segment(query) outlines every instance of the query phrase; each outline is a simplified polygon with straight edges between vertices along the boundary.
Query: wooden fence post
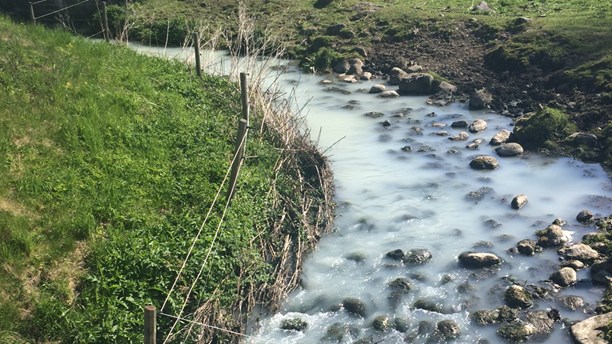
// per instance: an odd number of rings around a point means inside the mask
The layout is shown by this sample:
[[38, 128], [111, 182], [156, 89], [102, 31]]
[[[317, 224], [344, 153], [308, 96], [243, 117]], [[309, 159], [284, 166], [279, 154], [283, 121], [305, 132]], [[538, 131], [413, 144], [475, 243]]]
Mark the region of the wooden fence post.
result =
[[144, 309], [144, 344], [156, 344], [157, 340], [156, 335], [157, 335], [156, 316], [156, 307], [152, 305], [147, 305]]
[[241, 73], [240, 76], [241, 96], [242, 110], [242, 117], [239, 122], [238, 134], [235, 146], [236, 150], [236, 157], [232, 164], [229, 188], [228, 193], [228, 200], [231, 201], [235, 192], [238, 174], [241, 166], [246, 145], [247, 136], [249, 121], [249, 99], [248, 92], [247, 73]]
[[103, 17], [104, 33], [105, 39], [108, 43], [110, 40], [110, 31], [108, 21], [107, 8], [106, 1], [104, 1], [102, 2], [103, 12]]
[[34, 9], [33, 3], [30, 0], [29, 5], [30, 9], [30, 13], [31, 19], [34, 24], [36, 24], [36, 19]]
[[196, 73], [198, 77], [201, 77], [201, 66], [200, 45], [200, 40], [199, 33], [195, 32], [193, 36], [194, 40], [195, 55]]

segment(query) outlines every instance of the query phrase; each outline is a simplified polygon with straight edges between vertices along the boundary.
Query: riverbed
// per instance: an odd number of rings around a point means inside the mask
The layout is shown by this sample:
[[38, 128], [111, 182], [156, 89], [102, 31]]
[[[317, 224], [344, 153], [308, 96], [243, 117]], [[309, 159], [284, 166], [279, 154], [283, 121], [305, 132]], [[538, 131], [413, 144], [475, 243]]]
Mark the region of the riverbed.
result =
[[[385, 81], [376, 80], [347, 83], [333, 76], [303, 74], [286, 62], [278, 61], [286, 66], [276, 85], [280, 91], [292, 91], [313, 139], [331, 160], [336, 188], [334, 201], [337, 205], [333, 233], [322, 238], [317, 249], [305, 260], [300, 287], [287, 297], [278, 313], [262, 318], [247, 341], [253, 343], [352, 343], [361, 340], [365, 343], [425, 343], [438, 341], [433, 329], [440, 320], [453, 320], [461, 330], [457, 343], [501, 342], [496, 325], [477, 326], [469, 318], [477, 310], [498, 308], [504, 304], [504, 292], [511, 284], [530, 285], [553, 289], [548, 279], [560, 266], [556, 249], [545, 249], [532, 257], [508, 252], [522, 239], [537, 239], [535, 234], [560, 218], [568, 222], [562, 227], [573, 243], [595, 229], [576, 220], [579, 211], [586, 208], [601, 217], [612, 213], [612, 186], [609, 178], [599, 165], [585, 163], [568, 158], [551, 158], [528, 152], [519, 157], [505, 158], [497, 156], [489, 141], [500, 129], [512, 130], [512, 119], [487, 111], [468, 111], [467, 104], [456, 103], [443, 107], [427, 105], [425, 97], [382, 98], [368, 92], [371, 86]], [[578, 283], [535, 301], [532, 309], [556, 309], [566, 321], [581, 320], [591, 315], [604, 289], [591, 283], [587, 269], [578, 270]], [[464, 251], [489, 252], [501, 258], [502, 264], [486, 269], [467, 269], [458, 264], [457, 257]], [[431, 254], [431, 259], [421, 264], [407, 263], [389, 258], [388, 253], [400, 249], [405, 252], [423, 249]], [[487, 130], [470, 134], [466, 142], [448, 139], [468, 129], [451, 127], [452, 122], [463, 121], [470, 123], [477, 119], [486, 120]], [[537, 338], [538, 343], [573, 343], [565, 325], [557, 321], [552, 334]], [[477, 154], [497, 157], [500, 167], [494, 170], [478, 171], [469, 167], [470, 162]], [[579, 295], [586, 303], [573, 311], [563, 305], [562, 298]], [[511, 199], [523, 193], [529, 202], [517, 211], [510, 206]], [[208, 65], [228, 69], [220, 53], [211, 57]], [[307, 326], [299, 330], [282, 329], [288, 322], [297, 320]], [[191, 59], [188, 51], [166, 49], [165, 54]], [[410, 285], [398, 294], [393, 283], [399, 280]], [[347, 308], [347, 299], [359, 301], [359, 312]], [[389, 326], [377, 326], [384, 319]], [[468, 148], [476, 140], [483, 141]]]

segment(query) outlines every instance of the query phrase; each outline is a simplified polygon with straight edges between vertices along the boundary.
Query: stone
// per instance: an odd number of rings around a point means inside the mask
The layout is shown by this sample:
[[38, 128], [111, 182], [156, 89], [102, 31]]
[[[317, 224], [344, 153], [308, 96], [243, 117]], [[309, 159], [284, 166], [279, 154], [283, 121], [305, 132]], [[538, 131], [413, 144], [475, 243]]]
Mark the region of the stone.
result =
[[569, 240], [565, 233], [561, 227], [557, 225], [551, 224], [540, 234], [538, 234], [539, 238], [538, 241], [538, 245], [544, 247], [554, 247], [561, 246]]
[[469, 138], [469, 134], [466, 132], [463, 131], [458, 134], [448, 138], [450, 139], [448, 140], [457, 141], [465, 141]]
[[575, 270], [569, 267], [564, 267], [553, 273], [550, 277], [551, 281], [562, 287], [567, 287], [572, 285], [576, 283], [577, 279], [577, 275]]
[[334, 64], [332, 69], [335, 73], [342, 74], [346, 73], [349, 71], [350, 65], [348, 61], [346, 60], [339, 60]]
[[570, 267], [574, 269], [575, 270], [579, 270], [584, 268], [585, 266], [586, 265], [582, 262], [578, 260], [569, 260], [561, 262], [560, 266], [563, 267]]
[[354, 75], [359, 75], [359, 76], [363, 74], [363, 69], [364, 64], [362, 60], [358, 58], [350, 58], [348, 62], [350, 66], [348, 72], [347, 70], [347, 74]]
[[327, 27], [326, 32], [327, 35], [334, 36], [339, 36], [343, 30], [347, 27], [347, 25], [342, 23], [337, 24], [333, 25]]
[[592, 148], [596, 147], [598, 143], [598, 139], [596, 135], [587, 133], [577, 132], [570, 135], [566, 138], [566, 141], [570, 141], [573, 145], [577, 146], [584, 145]]
[[470, 124], [468, 128], [471, 133], [477, 133], [486, 130], [487, 126], [487, 122], [481, 119], [476, 119]]
[[378, 94], [384, 92], [386, 89], [385, 85], [380, 84], [376, 84], [371, 87], [369, 91], [370, 94]]
[[426, 263], [432, 259], [432, 253], [429, 251], [425, 249], [413, 249], [406, 252], [404, 257], [403, 259], [404, 263], [411, 264], [422, 264]]
[[504, 324], [497, 330], [497, 334], [501, 337], [507, 340], [514, 342], [520, 342], [528, 340], [532, 336], [537, 332], [537, 330], [534, 325], [524, 321], [516, 319], [514, 321]]
[[528, 312], [526, 317], [526, 321], [531, 324], [537, 329], [535, 334], [542, 335], [547, 335], [551, 333], [554, 326], [555, 320], [558, 320], [558, 311], [554, 310], [547, 311], [543, 310], [536, 311]]
[[586, 223], [590, 222], [593, 218], [593, 214], [591, 211], [587, 210], [581, 210], [576, 217], [576, 220], [581, 223]]
[[468, 126], [468, 125], [467, 121], [463, 120], [458, 120], [460, 121], [455, 121], [451, 123], [451, 127], [454, 128], [467, 128]]
[[506, 305], [512, 308], [525, 309], [531, 307], [533, 304], [532, 297], [529, 293], [524, 287], [517, 285], [512, 285], [505, 290], [504, 298]]
[[376, 112], [374, 110], [373, 112], [369, 112], [364, 114], [364, 116], [371, 118], [379, 118], [384, 116], [384, 113], [380, 112]]
[[577, 260], [589, 265], [599, 258], [599, 253], [588, 245], [582, 243], [578, 243], [570, 246], [561, 248], [558, 252], [563, 257], [568, 260]]
[[378, 96], [382, 98], [394, 98], [399, 97], [399, 95], [396, 91], [390, 90], [389, 91], [385, 91], [381, 92]]
[[280, 328], [284, 330], [300, 331], [304, 331], [308, 327], [308, 323], [305, 321], [299, 318], [293, 318], [291, 319], [286, 319], [281, 322]]
[[371, 72], [363, 72], [360, 77], [361, 80], [367, 81], [372, 79], [373, 75]]
[[520, 241], [519, 241], [516, 246], [518, 252], [523, 255], [531, 256], [535, 254], [536, 252], [541, 251], [541, 248], [537, 245], [535, 241], [530, 239], [525, 239]]
[[386, 257], [393, 260], [403, 260], [405, 256], [404, 252], [400, 249], [396, 249], [386, 253], [385, 257]]
[[388, 316], [384, 315], [379, 315], [374, 319], [372, 323], [372, 327], [376, 330], [383, 332], [384, 332], [391, 328], [392, 327], [392, 323]]
[[367, 313], [366, 305], [360, 300], [357, 298], [348, 297], [350, 298], [345, 298], [342, 303], [344, 308], [348, 313], [362, 317], [366, 317]]
[[578, 309], [583, 308], [585, 304], [584, 300], [581, 297], [577, 296], [570, 295], [561, 299], [561, 304], [568, 309], [574, 311]]
[[501, 157], [513, 157], [522, 155], [524, 151], [523, 147], [520, 144], [516, 143], [504, 143], [499, 146], [499, 147], [495, 149], [496, 153]]
[[460, 327], [459, 326], [455, 321], [451, 320], [443, 320], [438, 322], [436, 326], [437, 330], [441, 333], [446, 340], [455, 339], [459, 337], [461, 333]]
[[445, 81], [442, 81], [438, 86], [438, 91], [445, 93], [451, 94], [457, 91], [457, 86], [454, 85]]
[[612, 320], [612, 312], [608, 312], [608, 313], [591, 317], [583, 321], [577, 323], [570, 327], [570, 332], [576, 341], [581, 344], [605, 344], [609, 343], [603, 337], [603, 330]]
[[404, 278], [398, 278], [389, 283], [389, 287], [395, 291], [399, 291], [403, 293], [407, 293], [412, 289], [412, 285], [408, 279]]
[[481, 155], [482, 156], [477, 156], [471, 161], [469, 165], [472, 169], [479, 170], [491, 170], [495, 169], [499, 167], [499, 163], [498, 162], [495, 158], [491, 156]]
[[434, 78], [432, 75], [425, 73], [412, 73], [401, 79], [399, 85], [399, 93], [406, 95], [428, 95], [433, 94], [437, 92], [437, 87], [434, 82]]
[[389, 74], [389, 78], [388, 83], [390, 85], [399, 85], [402, 79], [407, 77], [408, 73], [401, 69], [397, 67], [394, 67]]
[[497, 265], [501, 264], [501, 259], [494, 254], [490, 253], [468, 252], [464, 252], [459, 255], [458, 260], [461, 265], [467, 268], [471, 268], [475, 269], [491, 267]]
[[528, 201], [527, 197], [523, 194], [521, 194], [514, 197], [511, 202], [511, 207], [516, 210], [521, 209]]
[[489, 106], [492, 102], [492, 96], [490, 92], [483, 88], [484, 89], [476, 90], [470, 95], [469, 104], [469, 110], [480, 110], [484, 109]]
[[507, 142], [506, 141], [510, 138], [511, 133], [508, 129], [503, 129], [497, 133], [491, 138], [490, 143], [492, 145], [497, 146]]
[[606, 285], [610, 283], [610, 279], [612, 276], [612, 258], [608, 258], [607, 260], [597, 262], [593, 264], [590, 269], [590, 273], [593, 283]]
[[419, 299], [412, 306], [416, 309], [420, 309], [429, 311], [443, 314], [444, 313], [445, 313], [441, 305], [431, 300]]
[[495, 310], [480, 310], [475, 312], [470, 315], [471, 320], [475, 323], [481, 326], [498, 323], [499, 322], [498, 317], [499, 319], [499, 312], [496, 308]]
[[407, 332], [409, 328], [409, 324], [407, 320], [403, 318], [395, 318], [393, 322], [394, 324], [394, 329], [397, 331], [401, 333], [403, 333]]
[[485, 1], [481, 1], [478, 5], [473, 6], [470, 10], [473, 12], [480, 12], [489, 13], [493, 13], [495, 12]]

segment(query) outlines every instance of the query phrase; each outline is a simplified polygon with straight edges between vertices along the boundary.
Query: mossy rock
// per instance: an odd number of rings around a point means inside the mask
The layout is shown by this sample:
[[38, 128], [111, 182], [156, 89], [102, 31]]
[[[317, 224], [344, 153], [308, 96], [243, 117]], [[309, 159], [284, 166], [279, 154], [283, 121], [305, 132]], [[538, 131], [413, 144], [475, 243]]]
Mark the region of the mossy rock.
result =
[[571, 133], [577, 130], [575, 125], [571, 123], [567, 115], [560, 110], [549, 108], [544, 108], [526, 119], [517, 122], [513, 133], [516, 141], [528, 149], [535, 149], [539, 148], [556, 149], [557, 145], [556, 142], [566, 137]]

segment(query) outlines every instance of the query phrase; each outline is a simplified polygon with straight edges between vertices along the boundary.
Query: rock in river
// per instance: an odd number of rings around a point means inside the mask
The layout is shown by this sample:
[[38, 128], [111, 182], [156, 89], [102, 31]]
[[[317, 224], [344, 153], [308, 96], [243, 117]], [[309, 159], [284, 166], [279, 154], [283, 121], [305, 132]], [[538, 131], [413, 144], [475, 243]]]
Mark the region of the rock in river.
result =
[[550, 276], [551, 281], [562, 287], [567, 287], [576, 283], [577, 279], [576, 271], [570, 267], [564, 267], [554, 273]]
[[360, 300], [356, 298], [349, 297], [344, 299], [342, 304], [347, 312], [356, 315], [363, 317], [367, 316], [366, 308], [365, 304]]
[[405, 255], [403, 258], [404, 263], [411, 264], [423, 264], [427, 262], [432, 259], [432, 254], [429, 250], [423, 249], [411, 249], [405, 253]]
[[571, 326], [571, 333], [576, 341], [581, 344], [605, 344], [608, 342], [603, 337], [604, 334], [602, 329], [612, 321], [612, 312], [608, 312], [608, 313], [592, 317]]
[[475, 133], [481, 132], [485, 130], [487, 127], [487, 122], [481, 119], [476, 119], [470, 124], [468, 128], [470, 132]]
[[586, 264], [590, 264], [599, 258], [599, 253], [588, 245], [582, 243], [571, 245], [572, 246], [561, 248], [558, 253], [568, 260], [578, 260]]
[[523, 207], [528, 201], [527, 197], [523, 194], [520, 194], [513, 198], [511, 202], [511, 206], [512, 208], [517, 210]]
[[493, 266], [497, 265], [501, 263], [501, 259], [494, 254], [490, 253], [468, 252], [464, 252], [459, 255], [458, 259], [461, 265], [468, 268], [484, 268]]
[[501, 157], [513, 157], [521, 155], [524, 151], [523, 147], [520, 144], [516, 143], [505, 143], [495, 149], [496, 153]]
[[511, 134], [511, 133], [508, 129], [503, 129], [493, 136], [494, 137], [490, 140], [490, 144], [496, 146], [500, 145], [506, 142], [509, 138]]
[[492, 170], [498, 167], [499, 165], [498, 161], [493, 157], [491, 156], [480, 155], [482, 156], [477, 156], [470, 162], [470, 166], [472, 169], [479, 170]]
[[504, 299], [507, 305], [512, 308], [518, 308], [523, 309], [531, 307], [533, 304], [532, 297], [527, 290], [521, 286], [517, 285], [512, 285], [506, 289], [505, 296], [504, 294]]

